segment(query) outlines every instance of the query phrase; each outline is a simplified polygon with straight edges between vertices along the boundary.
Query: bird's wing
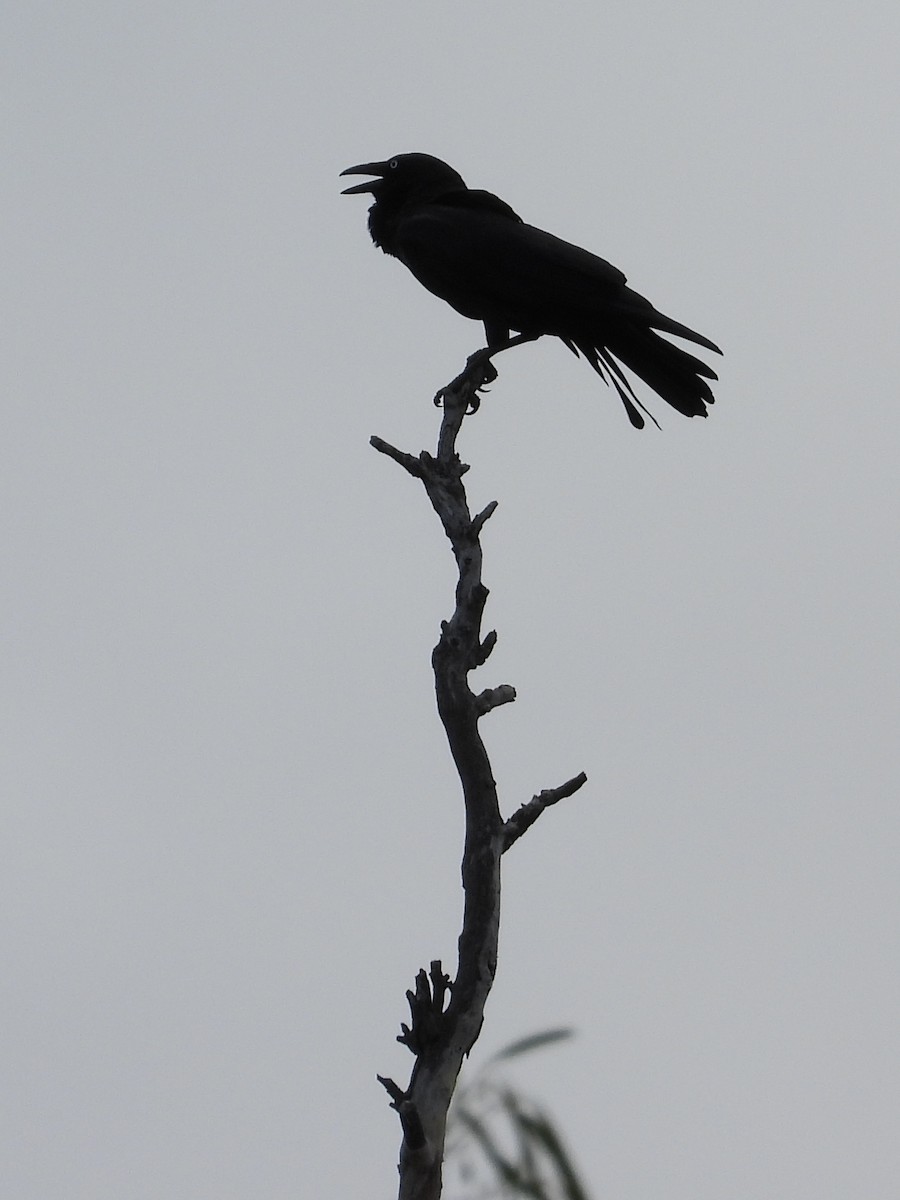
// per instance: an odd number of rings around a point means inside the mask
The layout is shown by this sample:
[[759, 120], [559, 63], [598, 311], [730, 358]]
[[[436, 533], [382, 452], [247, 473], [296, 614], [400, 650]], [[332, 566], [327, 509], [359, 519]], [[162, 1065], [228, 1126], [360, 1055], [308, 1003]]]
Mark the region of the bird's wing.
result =
[[573, 318], [584, 320], [585, 310], [614, 303], [625, 291], [625, 276], [605, 261], [557, 237], [492, 210], [437, 203], [420, 206], [402, 218], [397, 231], [397, 254], [422, 283], [466, 316], [482, 320], [500, 310], [508, 316], [507, 324], [523, 333], [535, 326], [548, 333], [557, 332], [553, 325], [570, 324]]
[[715, 344], [658, 312], [647, 300], [626, 286], [626, 276], [605, 260], [554, 235], [517, 220], [488, 204], [454, 202], [421, 205], [404, 215], [397, 228], [396, 253], [419, 281], [465, 316], [528, 333], [547, 333], [570, 339], [589, 338], [625, 320], [669, 332], [716, 350]]

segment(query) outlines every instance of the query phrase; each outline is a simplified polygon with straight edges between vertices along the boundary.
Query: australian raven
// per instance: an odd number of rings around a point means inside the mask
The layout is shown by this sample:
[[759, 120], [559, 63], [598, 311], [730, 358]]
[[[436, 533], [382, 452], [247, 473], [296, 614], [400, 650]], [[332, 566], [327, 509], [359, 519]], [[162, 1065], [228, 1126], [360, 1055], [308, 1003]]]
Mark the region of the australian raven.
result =
[[412, 153], [348, 168], [342, 175], [366, 174], [377, 178], [345, 189], [344, 194], [371, 193], [374, 197], [367, 222], [374, 244], [404, 263], [422, 284], [466, 317], [483, 321], [488, 348], [478, 357], [492, 378], [495, 374], [486, 361], [493, 353], [546, 334], [558, 337], [577, 355], [579, 351], [603, 379], [615, 387], [634, 426], [643, 427], [642, 406], [621, 367], [627, 367], [663, 399], [685, 416], [703, 416], [714, 398], [707, 381], [718, 377], [705, 363], [659, 335], [658, 330], [722, 353], [713, 342], [656, 310], [648, 300], [626, 286], [626, 276], [603, 259], [522, 221], [510, 206], [488, 191], [469, 189], [455, 169], [431, 155]]

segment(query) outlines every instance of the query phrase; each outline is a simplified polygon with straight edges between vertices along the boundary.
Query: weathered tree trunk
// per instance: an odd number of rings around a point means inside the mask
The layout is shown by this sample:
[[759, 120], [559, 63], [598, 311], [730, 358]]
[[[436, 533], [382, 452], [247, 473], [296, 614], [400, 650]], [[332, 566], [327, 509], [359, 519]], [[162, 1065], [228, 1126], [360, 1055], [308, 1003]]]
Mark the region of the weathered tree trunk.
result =
[[475, 693], [469, 687], [468, 674], [487, 660], [497, 639], [493, 631], [482, 637], [481, 624], [488, 591], [482, 582], [481, 529], [496, 507], [496, 501], [472, 518], [462, 480], [468, 467], [460, 461], [454, 445], [468, 407], [477, 408], [477, 378], [464, 374], [441, 392], [443, 415], [436, 456], [407, 454], [374, 437], [370, 443], [422, 482], [453, 549], [459, 573], [453, 614], [443, 625], [432, 657], [438, 709], [461, 782], [467, 820], [462, 865], [464, 910], [456, 977], [451, 983], [438, 960], [417, 974], [415, 990], [407, 992], [411, 1015], [399, 1038], [416, 1057], [408, 1087], [404, 1090], [392, 1080], [379, 1077], [401, 1119], [402, 1135], [399, 1200], [439, 1200], [442, 1184], [442, 1167], [447, 1114], [461, 1065], [477, 1039], [496, 968], [500, 909], [500, 862], [502, 854], [537, 818], [543, 809], [579, 789], [587, 779], [583, 773], [559, 787], [538, 794], [504, 822], [487, 752], [479, 732], [479, 720], [490, 710], [515, 699], [515, 689], [507, 684]]

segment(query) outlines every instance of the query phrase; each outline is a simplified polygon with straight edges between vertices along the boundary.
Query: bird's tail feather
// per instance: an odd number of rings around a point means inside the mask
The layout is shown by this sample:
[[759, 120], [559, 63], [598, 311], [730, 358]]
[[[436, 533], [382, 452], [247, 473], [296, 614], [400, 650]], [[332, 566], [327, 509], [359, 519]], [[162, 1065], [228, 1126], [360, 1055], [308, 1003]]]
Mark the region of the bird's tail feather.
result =
[[607, 385], [612, 384], [619, 395], [630, 421], [635, 428], [644, 429], [645, 421], [639, 409], [649, 417], [659, 429], [659, 424], [636, 396], [627, 378], [613, 358], [601, 347], [595, 347], [587, 343], [575, 344], [568, 339], [562, 339], [577, 357], [579, 350], [594, 369]]
[[717, 379], [716, 373], [705, 363], [659, 336], [650, 329], [634, 329], [618, 331], [608, 346], [594, 344], [586, 339], [572, 340], [564, 339], [569, 348], [580, 352], [603, 379], [614, 386], [633, 425], [643, 429], [645, 422], [638, 409], [655, 419], [638, 399], [619, 364], [623, 364], [676, 410], [687, 416], [706, 416], [706, 406], [715, 401], [706, 379]]
[[721, 350], [714, 342], [687, 326], [661, 313], [644, 297], [627, 287], [619, 309], [623, 314], [629, 313], [638, 320], [641, 326], [649, 326], [650, 329], [665, 332], [702, 346], [718, 354], [722, 354]]
[[617, 336], [608, 348], [610, 352], [675, 409], [687, 416], [706, 416], [706, 406], [714, 403], [714, 397], [706, 379], [717, 379], [716, 373], [703, 362], [649, 330], [633, 330]]

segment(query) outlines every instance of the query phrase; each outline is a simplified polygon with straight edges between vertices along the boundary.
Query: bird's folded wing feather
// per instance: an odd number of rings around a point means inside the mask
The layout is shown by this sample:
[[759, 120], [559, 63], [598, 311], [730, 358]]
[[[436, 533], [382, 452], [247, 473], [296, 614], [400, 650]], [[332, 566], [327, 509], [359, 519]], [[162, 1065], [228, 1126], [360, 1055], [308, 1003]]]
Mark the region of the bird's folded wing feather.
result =
[[[468, 204], [458, 199], [422, 205], [403, 215], [396, 230], [396, 253], [423, 285], [469, 318], [496, 321], [520, 332], [540, 332], [575, 338], [630, 319], [642, 326], [660, 329], [717, 350], [713, 343], [657, 311], [648, 301], [626, 286], [626, 276], [607, 261], [553, 235], [520, 221], [511, 210], [507, 213], [481, 200], [478, 193], [459, 193], [473, 197]], [[509, 208], [488, 193], [482, 194], [505, 208]]]

